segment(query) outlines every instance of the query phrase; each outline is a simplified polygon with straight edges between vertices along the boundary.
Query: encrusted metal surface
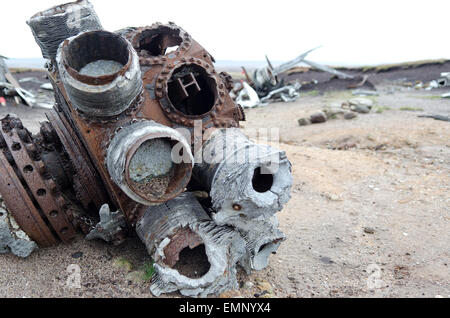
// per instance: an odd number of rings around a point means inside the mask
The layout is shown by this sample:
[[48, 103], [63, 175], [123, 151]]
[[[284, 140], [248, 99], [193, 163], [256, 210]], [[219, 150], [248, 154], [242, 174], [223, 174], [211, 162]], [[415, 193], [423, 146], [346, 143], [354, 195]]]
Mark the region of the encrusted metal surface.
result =
[[[60, 193], [54, 180], [45, 175], [45, 165], [41, 158], [40, 151], [34, 142], [28, 131], [24, 129], [20, 121], [14, 118], [6, 117], [2, 122], [2, 128], [1, 133], [4, 144], [7, 148], [15, 169], [15, 176], [11, 174], [11, 170], [4, 162], [4, 169], [9, 171], [8, 175], [14, 183], [15, 187], [15, 191], [21, 192], [25, 195], [21, 190], [26, 186], [28, 197], [32, 202], [35, 207], [33, 209], [29, 206], [33, 212], [31, 214], [37, 216], [36, 212], [37, 210], [41, 220], [47, 224], [47, 228], [52, 232], [53, 236], [59, 237], [64, 242], [69, 242], [74, 238], [76, 231], [67, 213], [60, 213], [67, 208], [66, 201]], [[20, 224], [30, 222], [28, 218], [30, 214], [16, 216], [14, 213], [20, 209], [12, 208], [11, 210], [14, 216]], [[47, 243], [49, 235], [48, 230], [44, 234], [35, 238], [33, 233], [32, 238], [39, 242], [42, 236]], [[13, 198], [7, 195], [3, 195], [8, 206], [14, 206]], [[20, 178], [20, 184], [17, 182]]]

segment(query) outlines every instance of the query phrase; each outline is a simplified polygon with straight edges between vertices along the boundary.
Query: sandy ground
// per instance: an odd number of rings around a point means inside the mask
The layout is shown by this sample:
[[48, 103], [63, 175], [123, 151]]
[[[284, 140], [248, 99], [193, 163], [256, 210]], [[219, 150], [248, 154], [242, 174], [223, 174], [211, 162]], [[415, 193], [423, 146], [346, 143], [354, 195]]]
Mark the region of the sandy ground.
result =
[[[247, 111], [247, 122], [242, 124], [248, 133], [257, 128], [280, 128], [281, 143], [275, 145], [286, 151], [293, 165], [294, 182], [291, 201], [279, 215], [280, 225], [288, 239], [273, 256], [267, 269], [248, 276], [240, 274], [240, 283], [254, 282], [254, 288], [247, 285], [231, 296], [253, 297], [258, 292], [257, 282], [263, 280], [271, 284], [275, 297], [423, 297], [450, 296], [450, 123], [417, 117], [422, 113], [450, 115], [450, 101], [434, 97], [436, 93], [399, 88], [394, 94], [383, 93], [378, 97], [372, 97], [378, 105], [392, 108], [380, 114], [373, 113], [350, 120], [336, 119], [323, 124], [299, 127], [296, 120], [326, 105], [345, 101], [351, 97], [350, 92], [332, 92], [317, 96], [307, 94], [293, 104], [276, 104]], [[132, 239], [118, 248], [99, 242], [88, 242], [81, 239], [74, 244], [39, 250], [26, 260], [9, 255], [0, 255], [0, 297], [151, 297], [148, 281], [136, 276], [150, 260], [142, 244], [136, 239]], [[21, 106], [0, 108], [0, 116], [13, 111], [25, 117], [24, 124], [36, 132], [38, 121], [45, 120], [44, 110], [33, 110]], [[68, 268], [72, 263], [79, 266], [81, 277], [80, 288], [68, 287], [67, 282], [73, 272]], [[399, 111], [404, 106], [423, 108], [423, 112]]]

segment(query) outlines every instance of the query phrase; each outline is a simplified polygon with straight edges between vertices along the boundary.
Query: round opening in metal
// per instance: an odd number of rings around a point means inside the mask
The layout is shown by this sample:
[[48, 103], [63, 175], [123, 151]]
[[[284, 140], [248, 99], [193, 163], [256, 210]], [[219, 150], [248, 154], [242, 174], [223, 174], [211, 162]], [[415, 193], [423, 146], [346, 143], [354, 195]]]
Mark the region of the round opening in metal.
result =
[[136, 36], [134, 43], [134, 46], [137, 52], [142, 53], [146, 55], [151, 57], [155, 57], [162, 56], [168, 54], [177, 50], [179, 46], [184, 42], [180, 35], [180, 30], [172, 29], [168, 27], [161, 26], [155, 29], [146, 29]]
[[83, 76], [94, 77], [110, 76], [115, 74], [122, 70], [129, 61], [130, 55], [128, 44], [125, 39], [116, 34], [104, 31], [96, 31], [92, 32], [87, 32], [73, 39], [68, 45], [65, 52], [65, 60], [68, 66]]
[[186, 115], [191, 116], [200, 116], [209, 113], [213, 108], [217, 99], [217, 84], [214, 78], [207, 74], [206, 70], [201, 66], [193, 64], [188, 64], [178, 68], [173, 72], [172, 76], [168, 82], [168, 96], [171, 103], [177, 110]]
[[268, 249], [272, 248], [273, 244], [274, 243], [271, 242], [267, 243], [263, 245], [258, 249], [258, 253], [260, 253], [266, 249], [266, 248]]
[[169, 138], [154, 138], [145, 141], [139, 145], [132, 155], [129, 161], [127, 173], [131, 188], [144, 199], [159, 200], [165, 201], [169, 197], [173, 196], [173, 192], [180, 192], [180, 187], [184, 187], [184, 179], [191, 169], [191, 164], [182, 162], [178, 164], [174, 163], [172, 159], [172, 151], [177, 141], [174, 141]]
[[268, 192], [272, 187], [274, 182], [274, 178], [273, 174], [269, 174], [263, 173], [263, 171], [261, 167], [258, 168], [254, 170], [254, 174], [252, 180], [253, 189], [257, 192], [262, 193]]
[[179, 272], [183, 276], [193, 279], [197, 279], [202, 277], [207, 274], [211, 266], [209, 262], [208, 257], [206, 253], [205, 245], [202, 244], [192, 249], [189, 247], [184, 248], [179, 254], [179, 259], [173, 268]]
[[161, 197], [167, 192], [170, 182], [174, 175], [175, 166], [172, 161], [171, 158], [172, 145], [170, 139], [162, 138], [157, 139], [151, 139], [144, 142], [137, 150], [130, 161], [128, 171], [130, 179], [141, 192], [150, 193], [157, 197]]

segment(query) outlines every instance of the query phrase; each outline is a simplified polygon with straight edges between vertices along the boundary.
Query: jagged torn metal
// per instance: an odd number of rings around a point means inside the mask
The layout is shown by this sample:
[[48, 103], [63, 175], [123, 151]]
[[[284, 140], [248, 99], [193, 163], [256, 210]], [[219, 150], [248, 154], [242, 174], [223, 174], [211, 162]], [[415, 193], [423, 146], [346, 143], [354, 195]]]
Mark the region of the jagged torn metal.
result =
[[117, 241], [117, 236], [121, 234], [126, 227], [126, 222], [124, 214], [120, 210], [113, 212], [110, 209], [109, 204], [104, 204], [99, 211], [100, 221], [90, 233], [86, 237], [87, 240], [100, 239], [109, 242]]
[[[206, 297], [211, 294], [216, 295], [226, 291], [238, 288], [236, 273], [239, 260], [245, 255], [245, 243], [238, 233], [228, 226], [217, 226], [207, 215], [192, 193], [185, 193], [180, 196], [158, 207], [150, 207], [137, 226], [137, 232], [139, 236], [146, 245], [155, 262], [155, 271], [150, 289], [155, 296], [159, 296], [164, 293], [179, 291], [182, 295], [192, 297]], [[205, 251], [210, 267], [206, 274], [199, 278], [189, 278], [167, 264], [172, 262], [168, 258], [168, 251], [172, 249], [171, 244], [176, 241], [176, 235], [181, 231], [191, 231], [197, 236], [205, 247]], [[178, 253], [187, 246], [193, 248], [187, 244], [178, 246]], [[197, 245], [201, 242], [197, 242], [193, 245]]]
[[[245, 218], [229, 220], [226, 225], [232, 226], [243, 238], [246, 244], [246, 253], [239, 263], [243, 267], [247, 274], [249, 274], [254, 270], [264, 270], [269, 264], [270, 256], [277, 251], [282, 242], [286, 240], [285, 234], [278, 229], [279, 223], [276, 215], [268, 219], [261, 217], [251, 220]], [[213, 221], [215, 218], [215, 214], [213, 214]], [[220, 220], [218, 223], [221, 224]]]
[[[238, 129], [228, 129], [224, 131], [215, 131], [204, 147], [204, 157], [209, 163], [197, 164], [194, 168], [194, 175], [201, 183], [209, 186], [214, 210], [219, 211], [214, 219], [221, 224], [227, 224], [229, 220], [235, 219], [239, 220], [243, 216], [249, 219], [253, 219], [262, 216], [269, 218], [282, 209], [290, 199], [290, 190], [293, 182], [290, 162], [284, 152], [267, 145], [261, 145], [253, 143]], [[264, 180], [264, 176], [268, 176], [267, 189], [254, 189], [258, 186], [259, 180], [255, 179], [258, 169], [261, 173], [260, 177]]]
[[38, 245], [28, 237], [26, 233], [22, 231], [12, 216], [8, 211], [1, 197], [0, 198], [0, 254], [4, 254], [10, 252], [18, 257], [25, 258], [31, 255], [34, 251], [38, 249]]

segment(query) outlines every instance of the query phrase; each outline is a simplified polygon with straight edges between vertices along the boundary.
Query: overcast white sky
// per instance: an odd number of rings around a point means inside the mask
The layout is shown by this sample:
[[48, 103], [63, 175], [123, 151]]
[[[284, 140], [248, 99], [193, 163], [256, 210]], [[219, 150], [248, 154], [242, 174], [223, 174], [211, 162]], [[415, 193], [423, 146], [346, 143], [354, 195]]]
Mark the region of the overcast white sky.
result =
[[[218, 60], [263, 60], [266, 53], [273, 60], [279, 61], [291, 59], [303, 52], [320, 45], [324, 47], [310, 55], [310, 60], [337, 65], [357, 65], [407, 61], [435, 58], [450, 58], [450, 42], [449, 38], [450, 16], [450, 0], [407, 1], [399, 0], [355, 1], [345, 0], [335, 1], [313, 0], [302, 1], [296, 0], [221, 0], [91, 0], [105, 29], [112, 31], [128, 26], [141, 26], [159, 22], [173, 21], [185, 29]], [[34, 14], [55, 5], [67, 2], [67, 0], [2, 0], [0, 6], [0, 54], [10, 57], [21, 58], [41, 57], [40, 51], [25, 21]]]

